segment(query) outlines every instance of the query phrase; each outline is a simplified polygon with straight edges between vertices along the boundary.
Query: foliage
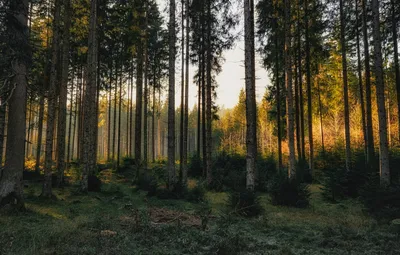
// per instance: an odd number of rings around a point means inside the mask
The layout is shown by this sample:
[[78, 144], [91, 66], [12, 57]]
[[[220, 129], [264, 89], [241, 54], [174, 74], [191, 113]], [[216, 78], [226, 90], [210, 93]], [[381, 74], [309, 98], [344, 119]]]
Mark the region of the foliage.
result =
[[157, 180], [155, 176], [149, 173], [142, 173], [139, 177], [136, 184], [138, 188], [149, 193], [146, 194], [149, 196], [155, 196], [157, 193], [158, 187], [159, 185]]
[[194, 202], [196, 203], [205, 201], [206, 191], [206, 189], [203, 183], [197, 183], [195, 187], [189, 188], [186, 190], [185, 199], [190, 202]]
[[188, 176], [196, 178], [201, 177], [203, 176], [203, 172], [201, 156], [196, 153], [197, 154], [194, 154], [190, 157], [188, 167]]
[[269, 191], [271, 197], [271, 201], [273, 205], [278, 205], [294, 207], [303, 208], [309, 205], [310, 194], [311, 195], [307, 184], [301, 183], [296, 179], [289, 179], [286, 174], [278, 173], [270, 184]]
[[242, 190], [244, 191], [234, 191], [229, 194], [229, 199], [228, 203], [230, 207], [233, 211], [233, 213], [243, 216], [248, 217], [254, 217], [259, 215], [262, 213], [263, 209], [261, 205], [259, 196], [254, 192], [252, 191], [246, 190]]

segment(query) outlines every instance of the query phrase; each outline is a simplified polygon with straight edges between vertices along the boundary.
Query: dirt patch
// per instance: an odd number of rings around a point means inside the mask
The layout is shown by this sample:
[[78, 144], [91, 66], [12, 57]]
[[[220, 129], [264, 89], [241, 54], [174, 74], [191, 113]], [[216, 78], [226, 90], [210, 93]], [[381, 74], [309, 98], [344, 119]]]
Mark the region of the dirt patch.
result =
[[[153, 208], [149, 208], [147, 212], [147, 216], [152, 224], [158, 225], [165, 224], [181, 224], [186, 226], [198, 228], [202, 228], [202, 221], [201, 217], [183, 212], [172, 210], [165, 208], [159, 208], [155, 207]], [[123, 225], [140, 225], [140, 215], [138, 210], [132, 210], [131, 215], [120, 216], [120, 220]]]

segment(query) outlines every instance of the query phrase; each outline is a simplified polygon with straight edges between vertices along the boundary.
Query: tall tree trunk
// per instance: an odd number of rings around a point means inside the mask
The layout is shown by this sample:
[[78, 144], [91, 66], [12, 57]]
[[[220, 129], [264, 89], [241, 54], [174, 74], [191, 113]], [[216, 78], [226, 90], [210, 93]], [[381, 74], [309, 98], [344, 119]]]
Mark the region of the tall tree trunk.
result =
[[301, 35], [300, 10], [301, 6], [299, 0], [298, 5], [298, 18], [299, 16], [297, 23], [298, 31], [297, 35], [298, 51], [298, 56], [297, 60], [298, 66], [298, 79], [299, 89], [300, 119], [300, 129], [301, 143], [302, 159], [304, 163], [305, 161], [306, 156], [305, 145], [305, 133], [304, 112], [304, 106], [303, 85], [303, 77], [302, 66]]
[[201, 109], [202, 105], [201, 104], [202, 100], [201, 87], [201, 71], [202, 65], [201, 60], [202, 62], [201, 54], [200, 52], [199, 57], [199, 69], [198, 88], [198, 92], [197, 119], [197, 156], [200, 157], [201, 153]]
[[180, 153], [179, 178], [179, 182], [183, 185], [183, 160], [184, 132], [185, 102], [184, 98], [185, 92], [185, 27], [184, 23], [185, 21], [184, 16], [185, 0], [181, 0], [181, 27], [182, 31], [181, 46], [181, 52], [182, 50], [181, 59], [181, 90], [180, 121], [180, 147], [179, 145]]
[[293, 98], [292, 75], [292, 65], [291, 54], [292, 50], [291, 41], [291, 7], [290, 0], [285, 0], [285, 55], [285, 73], [286, 95], [286, 103], [287, 125], [287, 133], [289, 148], [289, 156], [288, 175], [290, 179], [295, 178], [296, 172], [295, 142], [294, 139], [294, 123]]
[[318, 98], [319, 110], [320, 124], [321, 142], [322, 147], [322, 151], [325, 152], [324, 132], [323, 125], [323, 120], [322, 107], [321, 92], [319, 79], [317, 80], [318, 92]]
[[298, 158], [298, 160], [301, 160], [302, 156], [301, 146], [300, 129], [300, 110], [299, 106], [300, 102], [299, 101], [299, 97], [298, 70], [297, 63], [295, 60], [297, 59], [295, 54], [293, 62], [295, 63], [293, 64], [294, 68], [294, 80], [295, 84], [294, 87], [295, 93], [294, 91], [295, 99], [295, 124], [296, 130], [295, 128], [296, 140], [296, 146]]
[[398, 45], [398, 41], [397, 28], [398, 28], [396, 16], [395, 4], [395, 0], [391, 0], [391, 4], [392, 22], [393, 43], [394, 53], [394, 61], [395, 77], [397, 96], [397, 100], [398, 120], [398, 139], [400, 143], [400, 71], [399, 60]]
[[53, 160], [52, 156], [53, 152], [54, 137], [56, 110], [56, 106], [57, 98], [56, 93], [57, 87], [57, 65], [59, 62], [58, 56], [59, 52], [59, 44], [60, 42], [59, 37], [60, 32], [61, 4], [61, 0], [56, 0], [55, 3], [54, 26], [53, 31], [52, 54], [52, 61], [50, 75], [49, 93], [48, 100], [47, 124], [46, 133], [46, 144], [44, 172], [44, 179], [42, 192], [41, 196], [49, 198], [53, 197], [52, 190], [52, 166]]
[[364, 93], [362, 77], [362, 71], [361, 56], [360, 41], [359, 26], [360, 28], [359, 15], [358, 4], [358, 0], [355, 0], [356, 14], [356, 36], [357, 58], [357, 69], [358, 79], [360, 102], [361, 107], [362, 125], [364, 143], [365, 159], [367, 158], [367, 151], [368, 151], [367, 147], [368, 143], [367, 132], [366, 121], [365, 110], [365, 106]]
[[155, 163], [156, 157], [155, 138], [156, 137], [155, 132], [155, 122], [156, 104], [156, 78], [155, 69], [154, 71], [153, 75], [153, 79], [152, 98], [152, 162]]
[[379, 0], [372, 0], [373, 27], [374, 49], [375, 62], [376, 90], [377, 105], [378, 109], [379, 125], [379, 151], [380, 178], [381, 186], [386, 186], [390, 185], [389, 153], [388, 146], [387, 129], [387, 125], [385, 101], [385, 93], [384, 80], [381, 39], [380, 28]]
[[140, 178], [139, 177], [142, 161], [141, 157], [142, 127], [142, 117], [143, 95], [143, 44], [140, 39], [137, 46], [137, 67], [136, 90], [136, 99], [135, 122], [135, 157], [136, 175], [136, 179]]
[[255, 57], [254, 34], [254, 0], [245, 0], [244, 3], [245, 35], [245, 75], [246, 97], [246, 146], [247, 150], [246, 163], [246, 188], [251, 191], [254, 191], [256, 179], [256, 168], [257, 146], [257, 121], [255, 75]]
[[3, 157], [5, 136], [6, 122], [6, 105], [3, 101], [3, 98], [1, 98], [0, 112], [0, 169], [3, 165]]
[[187, 167], [188, 153], [188, 126], [189, 110], [188, 106], [189, 100], [189, 74], [190, 54], [190, 50], [189, 46], [190, 46], [189, 42], [190, 38], [190, 32], [189, 27], [190, 29], [189, 8], [189, 0], [186, 0], [186, 57], [185, 86], [185, 96], [184, 101], [185, 99], [184, 116], [184, 126], [183, 149], [183, 153], [182, 162], [183, 166], [182, 179], [184, 185], [186, 186], [187, 181], [188, 165]]
[[35, 169], [36, 173], [40, 173], [40, 160], [41, 156], [42, 140], [43, 128], [44, 108], [44, 104], [45, 104], [43, 92], [41, 92], [39, 102], [39, 106], [38, 125], [38, 134], [37, 141], [36, 156]]
[[170, 7], [169, 14], [170, 12], [169, 23], [169, 76], [168, 111], [168, 187], [171, 191], [174, 187], [176, 182], [175, 177], [175, 44], [176, 40], [175, 25], [175, 0], [170, 0]]
[[114, 162], [115, 164], [115, 155], [116, 141], [117, 123], [117, 103], [118, 85], [118, 64], [116, 61], [115, 66], [116, 64], [115, 73], [115, 79], [114, 96], [113, 123], [113, 130], [112, 149], [112, 159], [114, 167], [115, 167]]
[[351, 158], [350, 131], [350, 126], [349, 107], [348, 84], [347, 61], [346, 50], [345, 31], [346, 27], [345, 20], [343, 2], [343, 0], [340, 0], [340, 31], [341, 41], [340, 46], [341, 44], [342, 65], [343, 83], [344, 105], [345, 132], [345, 153], [346, 169], [349, 173], [350, 170]]
[[144, 59], [145, 64], [144, 75], [144, 104], [143, 115], [144, 113], [143, 120], [143, 132], [144, 136], [143, 143], [143, 165], [144, 169], [147, 169], [148, 165], [148, 114], [149, 96], [148, 67], [148, 38], [148, 34], [148, 29], [147, 4], [147, 0], [145, 4], [146, 12], [145, 28], [144, 45], [144, 55], [145, 61]]
[[[29, 97], [29, 101], [28, 106], [29, 104], [28, 113], [28, 119], [27, 136], [25, 150], [25, 158], [28, 158], [29, 156], [29, 152], [30, 144], [32, 144], [31, 139], [32, 139], [30, 135], [31, 134], [30, 132], [32, 128], [32, 115], [33, 109], [32, 111], [33, 99], [33, 95], [30, 95]], [[31, 7], [29, 8], [32, 8], [32, 4], [30, 4]]]
[[133, 61], [132, 61], [130, 74], [131, 82], [131, 88], [130, 95], [131, 93], [130, 110], [130, 117], [129, 115], [130, 123], [130, 141], [129, 154], [132, 159], [133, 155], [133, 145], [134, 147], [133, 140], [134, 136], [133, 129], [133, 92]]
[[59, 187], [63, 184], [64, 180], [65, 162], [65, 152], [66, 130], [66, 119], [67, 109], [66, 111], [67, 104], [68, 84], [69, 62], [69, 52], [70, 48], [69, 44], [70, 38], [70, 26], [71, 22], [70, 11], [70, 0], [64, 0], [64, 21], [62, 51], [62, 65], [61, 84], [59, 93], [59, 107], [57, 139], [57, 186]]
[[207, 55], [206, 60], [207, 58], [206, 69], [207, 74], [206, 94], [207, 92], [206, 99], [206, 139], [205, 143], [206, 153], [205, 157], [206, 165], [207, 183], [210, 185], [212, 181], [212, 161], [211, 157], [212, 153], [212, 122], [213, 118], [212, 114], [212, 89], [213, 91], [212, 82], [212, 51], [211, 38], [212, 28], [211, 24], [212, 20], [211, 15], [211, 0], [208, 0], [207, 5], [207, 18], [208, 16], [207, 23]]
[[[279, 56], [279, 39], [278, 32], [276, 32], [275, 37], [275, 67], [276, 85], [275, 83], [276, 89], [276, 93], [277, 115], [277, 127], [278, 149], [278, 171], [279, 171], [283, 168], [282, 157], [282, 132], [281, 103], [281, 91], [279, 69], [280, 68], [279, 61], [280, 63]], [[275, 18], [274, 23], [276, 31], [278, 28], [278, 13], [276, 4], [275, 2], [274, 8]]]
[[74, 84], [74, 71], [72, 75], [71, 90], [70, 102], [69, 113], [69, 118], [68, 131], [67, 150], [67, 167], [68, 167], [71, 160], [71, 140], [72, 126], [73, 110], [73, 106]]
[[[0, 173], [0, 208], [6, 205], [10, 205], [18, 209], [24, 209], [22, 178], [24, 163], [24, 146], [26, 127], [26, 108], [27, 86], [27, 78], [25, 74], [27, 73], [25, 58], [14, 58], [11, 64], [14, 75], [11, 80], [11, 84], [16, 85], [8, 103], [9, 109], [7, 132], [7, 140], [6, 157], [4, 169]], [[14, 52], [23, 52], [28, 46], [28, 29], [27, 25], [28, 9], [28, 0], [15, 0], [9, 2], [10, 20], [7, 20], [7, 30], [9, 35], [9, 39], [14, 41], [13, 48]]]
[[123, 67], [122, 58], [122, 54], [123, 50], [121, 48], [121, 57], [120, 55], [121, 61], [120, 65], [119, 84], [119, 93], [118, 100], [119, 98], [118, 109], [118, 128], [117, 147], [117, 162], [116, 169], [119, 169], [120, 164], [121, 150], [121, 126], [122, 106], [122, 85]]
[[310, 59], [310, 42], [309, 33], [308, 4], [308, 0], [304, 0], [305, 24], [306, 49], [306, 75], [307, 89], [307, 93], [308, 121], [309, 143], [309, 166], [310, 174], [314, 173], [313, 172], [314, 164], [314, 150], [313, 139], [312, 106], [312, 100], [311, 71], [310, 64], [311, 66]]
[[113, 75], [113, 66], [112, 62], [111, 62], [109, 78], [110, 80], [108, 95], [108, 117], [107, 136], [107, 160], [110, 161], [111, 159], [111, 117], [112, 99], [112, 93]]
[[363, 31], [364, 51], [365, 69], [366, 91], [366, 113], [367, 141], [368, 145], [367, 146], [368, 151], [367, 152], [367, 166], [371, 167], [375, 163], [374, 140], [373, 131], [372, 114], [372, 110], [371, 87], [371, 81], [370, 60], [369, 45], [368, 34], [367, 13], [366, 0], [362, 0], [363, 18]]
[[83, 141], [84, 139], [83, 148], [83, 165], [81, 189], [84, 193], [88, 191], [88, 176], [94, 173], [96, 168], [96, 139], [95, 135], [97, 127], [96, 95], [97, 85], [96, 87], [97, 69], [97, 18], [97, 0], [91, 0], [90, 18], [89, 25], [88, 55], [87, 62], [87, 81], [84, 100], [84, 115], [85, 121], [83, 127]]

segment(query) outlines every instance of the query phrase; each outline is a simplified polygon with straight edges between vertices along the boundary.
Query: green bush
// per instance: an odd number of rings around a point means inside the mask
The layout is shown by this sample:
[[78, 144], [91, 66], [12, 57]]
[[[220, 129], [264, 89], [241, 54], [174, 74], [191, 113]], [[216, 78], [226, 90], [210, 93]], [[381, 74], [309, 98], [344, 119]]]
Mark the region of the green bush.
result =
[[294, 207], [303, 208], [308, 206], [309, 204], [310, 193], [308, 189], [308, 185], [300, 182], [296, 179], [291, 180], [284, 174], [277, 174], [271, 183], [269, 189], [271, 197], [271, 203], [275, 205], [289, 206]]
[[185, 196], [186, 200], [190, 202], [201, 202], [205, 201], [205, 198], [206, 190], [203, 184], [197, 184], [196, 186], [191, 189], [187, 189]]
[[203, 172], [202, 163], [203, 165], [200, 155], [196, 154], [194, 154], [194, 155], [190, 157], [188, 167], [188, 176], [196, 178], [201, 177], [203, 176]]
[[155, 196], [157, 192], [158, 186], [158, 182], [154, 175], [148, 173], [144, 173], [140, 175], [138, 180], [137, 183], [137, 187], [142, 190], [148, 192], [147, 196]]
[[263, 209], [260, 202], [260, 199], [255, 192], [247, 190], [242, 190], [244, 191], [234, 191], [229, 194], [229, 200], [228, 202], [231, 209], [233, 209], [233, 212], [241, 216], [248, 217], [254, 217], [259, 215], [262, 213]]
[[257, 177], [256, 189], [257, 191], [266, 192], [268, 191], [268, 185], [271, 179], [276, 175], [277, 171], [277, 163], [274, 157], [273, 156], [269, 156], [264, 159], [260, 157], [258, 158], [257, 163], [258, 179]]

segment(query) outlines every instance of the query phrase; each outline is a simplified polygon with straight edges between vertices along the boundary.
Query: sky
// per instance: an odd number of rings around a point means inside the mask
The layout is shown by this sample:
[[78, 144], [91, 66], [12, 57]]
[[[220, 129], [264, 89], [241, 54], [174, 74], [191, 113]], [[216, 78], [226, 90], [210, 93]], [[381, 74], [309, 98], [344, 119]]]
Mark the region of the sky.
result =
[[[244, 77], [245, 72], [244, 67], [244, 39], [243, 37], [238, 40], [233, 49], [224, 52], [225, 63], [222, 66], [222, 71], [216, 78], [218, 86], [217, 89], [217, 96], [216, 103], [222, 108], [232, 108], [237, 104], [240, 90], [245, 88]], [[267, 72], [260, 63], [260, 58], [256, 56], [256, 90], [257, 100], [260, 101], [265, 92], [266, 87], [270, 85], [270, 81]], [[189, 107], [191, 108], [197, 103], [197, 86], [193, 82], [193, 77], [197, 67], [190, 65], [189, 85]], [[181, 68], [180, 57], [178, 55], [176, 65], [176, 93], [175, 98], [177, 107], [180, 104], [181, 82], [180, 74]], [[166, 9], [169, 2], [168, 0], [157, 0], [160, 7], [160, 11], [166, 15], [168, 14], [168, 9]], [[237, 27], [239, 33], [243, 34], [243, 22]], [[169, 17], [164, 17], [167, 22]], [[179, 33], [178, 36], [182, 36]]]

